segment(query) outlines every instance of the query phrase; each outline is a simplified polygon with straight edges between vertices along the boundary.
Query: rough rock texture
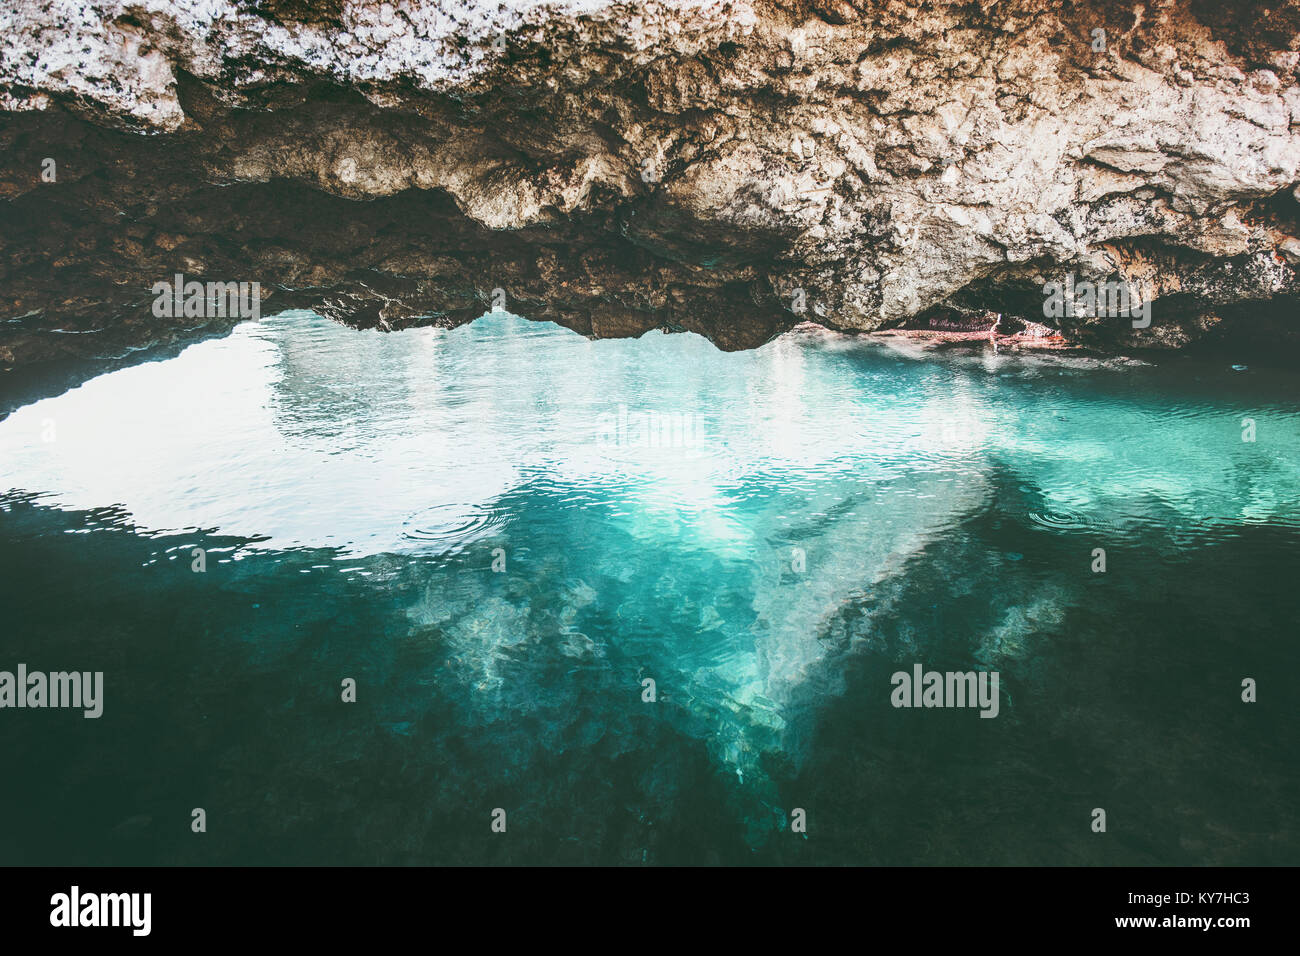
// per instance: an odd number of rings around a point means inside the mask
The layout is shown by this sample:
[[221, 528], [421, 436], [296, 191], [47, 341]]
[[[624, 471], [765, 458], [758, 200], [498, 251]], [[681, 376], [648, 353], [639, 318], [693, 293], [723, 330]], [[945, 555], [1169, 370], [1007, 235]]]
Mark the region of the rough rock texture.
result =
[[[859, 0], [604, 2], [205, 0], [9, 0], [0, 19], [0, 369], [71, 356], [108, 357], [221, 329], [229, 319], [154, 317], [152, 285], [182, 271], [187, 279], [261, 282], [264, 314], [303, 305], [362, 328], [461, 323], [482, 314], [503, 289], [506, 309], [603, 338], [658, 328], [698, 330], [726, 349], [749, 348], [806, 319], [840, 329], [988, 329], [1000, 313], [999, 331], [1107, 348], [1170, 346], [1235, 337], [1297, 343], [1300, 254], [1300, 1], [1047, 2], [1040, 0], [908, 3]], [[1153, 307], [1151, 327], [1136, 330], [1127, 317], [1044, 318], [1042, 283], [1065, 277], [1124, 282]]]

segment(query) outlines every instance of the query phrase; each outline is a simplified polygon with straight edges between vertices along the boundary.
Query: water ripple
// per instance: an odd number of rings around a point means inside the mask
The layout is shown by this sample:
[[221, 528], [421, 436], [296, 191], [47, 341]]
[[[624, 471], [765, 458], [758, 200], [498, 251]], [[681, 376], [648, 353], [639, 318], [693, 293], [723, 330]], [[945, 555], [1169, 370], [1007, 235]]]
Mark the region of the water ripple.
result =
[[440, 545], [449, 550], [457, 548], [486, 536], [505, 525], [506, 516], [490, 507], [476, 505], [442, 504], [427, 508], [409, 517], [403, 524], [402, 536], [409, 540]]
[[1089, 532], [1097, 530], [1101, 525], [1088, 515], [1081, 512], [1064, 509], [1052, 509], [1039, 511], [1030, 511], [1027, 515], [1033, 524], [1051, 531], [1071, 533], [1078, 532]]

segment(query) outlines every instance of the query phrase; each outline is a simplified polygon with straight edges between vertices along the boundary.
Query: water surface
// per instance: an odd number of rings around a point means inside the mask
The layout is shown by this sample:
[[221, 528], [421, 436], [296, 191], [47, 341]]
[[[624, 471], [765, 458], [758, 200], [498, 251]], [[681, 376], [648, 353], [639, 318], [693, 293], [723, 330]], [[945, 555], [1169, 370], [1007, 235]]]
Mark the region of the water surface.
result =
[[[555, 326], [496, 313], [458, 330], [357, 333], [306, 313], [287, 313], [21, 408], [0, 424], [0, 668], [104, 670], [105, 715], [95, 722], [65, 711], [0, 711], [8, 783], [0, 795], [0, 861], [54, 863], [323, 862], [1298, 863], [1296, 719], [1300, 560], [1300, 405], [1294, 374], [1170, 359], [1162, 364], [962, 353], [922, 356], [856, 338], [799, 330], [753, 352], [726, 354], [692, 334], [593, 343]], [[893, 709], [890, 674], [913, 667], [1000, 672], [1000, 711]], [[206, 808], [210, 832], [190, 833], [191, 808]], [[1259, 680], [1259, 703], [1241, 702], [1243, 678]], [[789, 832], [792, 809], [806, 810], [808, 834]], [[1108, 833], [1090, 832], [1095, 807], [1107, 809]], [[340, 701], [342, 679], [357, 680], [357, 703]], [[507, 810], [507, 833], [490, 832], [493, 809]]]

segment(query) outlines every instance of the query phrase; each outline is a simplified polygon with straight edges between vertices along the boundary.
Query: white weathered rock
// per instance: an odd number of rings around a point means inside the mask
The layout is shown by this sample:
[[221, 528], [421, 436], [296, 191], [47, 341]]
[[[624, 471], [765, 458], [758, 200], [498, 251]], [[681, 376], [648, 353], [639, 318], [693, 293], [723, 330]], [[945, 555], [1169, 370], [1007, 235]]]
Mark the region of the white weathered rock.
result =
[[[1176, 290], [1205, 308], [1296, 294], [1293, 249], [1300, 176], [1300, 58], [1295, 50], [1262, 48], [1262, 26], [1298, 16], [1296, 0], [1280, 1], [1262, 22], [1241, 3], [1240, 32], [1218, 34], [1183, 0], [1121, 14], [1105, 3], [1061, 9], [1045, 0], [982, 4], [813, 0], [812, 6], [739, 0], [493, 0], [342, 2], [306, 23], [293, 3], [216, 0], [12, 0], [0, 13], [0, 110], [65, 110], [91, 123], [195, 142], [217, 129], [222, 148], [194, 158], [209, 183], [297, 182], [354, 201], [439, 189], [474, 223], [498, 232], [594, 221], [624, 223], [610, 240], [659, 255], [663, 276], [591, 277], [594, 266], [556, 265], [554, 297], [585, 287], [595, 305], [653, 315], [669, 306], [689, 313], [690, 286], [760, 284], [778, 304], [788, 288], [803, 288], [818, 320], [840, 328], [869, 330], [904, 323], [936, 306], [980, 307], [1034, 319], [1033, 288], [1063, 272], [1163, 275], [1152, 286]], [[276, 92], [315, 83], [360, 93], [371, 109], [329, 112]], [[193, 77], [213, 100], [198, 113], [187, 113], [184, 77]], [[1182, 344], [1187, 335], [1158, 328], [1125, 341]], [[284, 125], [271, 131], [248, 118], [264, 111], [281, 112]], [[751, 303], [739, 302], [727, 321], [743, 323]], [[1093, 50], [1094, 27], [1106, 29], [1106, 51]], [[8, 195], [36, 188], [14, 176]], [[1205, 259], [1242, 259], [1234, 270]], [[983, 301], [1016, 292], [1022, 302]], [[715, 321], [700, 330], [723, 338]]]

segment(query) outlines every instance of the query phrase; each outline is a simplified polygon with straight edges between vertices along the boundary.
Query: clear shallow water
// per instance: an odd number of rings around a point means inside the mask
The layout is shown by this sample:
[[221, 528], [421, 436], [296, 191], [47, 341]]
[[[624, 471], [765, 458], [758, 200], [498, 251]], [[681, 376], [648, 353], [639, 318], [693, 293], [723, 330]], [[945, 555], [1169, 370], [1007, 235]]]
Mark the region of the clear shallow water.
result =
[[[985, 355], [918, 356], [845, 337], [796, 332], [752, 353], [724, 354], [693, 335], [592, 343], [556, 327], [494, 314], [458, 330], [357, 333], [300, 312], [249, 325], [169, 359], [112, 373], [0, 421], [0, 593], [7, 609], [0, 667], [103, 669], [106, 717], [94, 722], [51, 711], [0, 712], [0, 742], [23, 783], [0, 795], [7, 862], [762, 862], [1297, 863], [1296, 614], [1300, 535], [1300, 408], [1294, 375], [1174, 362], [1168, 367]], [[892, 709], [889, 674], [918, 662], [936, 670], [998, 669], [1001, 712]], [[782, 828], [794, 806], [808, 811], [807, 838]], [[211, 833], [189, 834], [189, 810], [207, 808]], [[1262, 680], [1259, 704], [1240, 703], [1244, 676]], [[358, 680], [357, 704], [338, 702], [342, 677]], [[1090, 833], [1090, 811], [1107, 808], [1109, 833]], [[489, 832], [493, 808], [508, 809], [508, 834]], [[207, 573], [190, 571], [192, 548], [208, 550]], [[1107, 573], [1091, 573], [1096, 547], [1107, 549]], [[643, 679], [656, 681], [657, 703], [641, 701]], [[1256, 442], [1242, 442], [1243, 418], [1255, 421]]]

